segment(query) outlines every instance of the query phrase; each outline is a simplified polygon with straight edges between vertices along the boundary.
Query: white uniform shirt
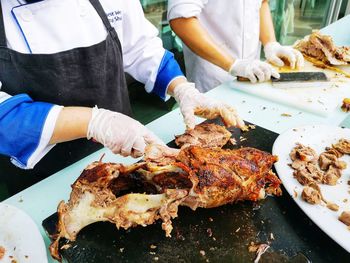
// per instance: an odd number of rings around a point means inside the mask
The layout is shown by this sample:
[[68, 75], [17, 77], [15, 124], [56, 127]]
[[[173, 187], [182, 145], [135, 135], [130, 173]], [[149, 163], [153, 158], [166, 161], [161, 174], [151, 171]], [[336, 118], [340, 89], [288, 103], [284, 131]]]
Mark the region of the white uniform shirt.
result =
[[[260, 9], [262, 0], [169, 0], [168, 9], [168, 20], [183, 17], [187, 18], [192, 17], [197, 17], [202, 25], [213, 38], [217, 44], [235, 58], [244, 59], [257, 59], [260, 55], [260, 44], [259, 40], [260, 24]], [[185, 45], [183, 45], [186, 69], [186, 75], [189, 81], [195, 82], [197, 87], [200, 91], [205, 92], [213, 88], [226, 81], [233, 80], [233, 77], [228, 73], [220, 68], [196, 55]]]

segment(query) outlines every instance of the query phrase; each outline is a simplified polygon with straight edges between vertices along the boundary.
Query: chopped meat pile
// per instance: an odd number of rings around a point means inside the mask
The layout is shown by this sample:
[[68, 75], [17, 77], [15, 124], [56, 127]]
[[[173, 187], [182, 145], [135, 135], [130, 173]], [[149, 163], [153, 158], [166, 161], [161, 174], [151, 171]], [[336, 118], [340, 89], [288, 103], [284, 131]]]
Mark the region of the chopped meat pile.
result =
[[350, 47], [338, 47], [334, 44], [333, 40], [330, 36], [324, 35], [317, 31], [315, 32], [296, 43], [295, 48], [302, 52], [304, 56], [313, 58], [327, 65], [347, 65], [350, 61]]
[[232, 135], [225, 127], [211, 123], [210, 124], [206, 123], [201, 123], [203, 124], [196, 125], [194, 129], [188, 130], [182, 135], [176, 136], [175, 142], [180, 148], [189, 146], [194, 145], [206, 148], [209, 147], [217, 147], [221, 148], [223, 146], [228, 142]]
[[339, 217], [338, 219], [345, 224], [345, 225], [350, 226], [350, 211], [343, 211]]
[[322, 195], [321, 190], [318, 184], [336, 185], [338, 180], [342, 174], [342, 170], [346, 169], [346, 162], [339, 160], [344, 154], [350, 154], [350, 140], [341, 139], [335, 144], [333, 144], [331, 148], [328, 148], [318, 156], [316, 152], [310, 147], [297, 143], [290, 153], [290, 157], [292, 161], [290, 165], [294, 170], [293, 174], [300, 184], [304, 186], [301, 197], [305, 201], [311, 204], [320, 204], [322, 200], [330, 210], [337, 211], [339, 210], [339, 206], [324, 199]]
[[295, 170], [293, 174], [300, 184], [304, 185], [309, 185], [313, 183], [321, 183], [329, 185], [335, 185], [340, 177], [342, 170], [346, 169], [346, 163], [338, 159], [345, 154], [350, 153], [350, 141], [345, 139], [341, 139], [335, 144], [330, 148], [326, 148], [326, 152], [321, 153], [319, 157], [316, 152], [311, 148], [303, 145], [299, 143], [293, 148], [290, 154], [290, 157], [292, 161], [291, 167]]
[[0, 246], [0, 260], [2, 260], [5, 255], [6, 250], [5, 249], [4, 247]]
[[[155, 150], [147, 149], [146, 161], [129, 166], [119, 164], [96, 162], [87, 167], [72, 186], [72, 191], [68, 202], [61, 202], [58, 207], [58, 230], [50, 247], [51, 256], [60, 260], [59, 247], [59, 239], [63, 238], [73, 241], [81, 229], [90, 224], [100, 221], [108, 221], [114, 224], [119, 228], [127, 229], [138, 225], [145, 226], [153, 223], [158, 219], [162, 220], [162, 227], [165, 231], [166, 236], [170, 236], [172, 229], [171, 219], [176, 217], [179, 205], [191, 207], [194, 211], [197, 207], [210, 208], [242, 200], [250, 200], [255, 201], [266, 197], [265, 193], [281, 195], [280, 181], [271, 169], [273, 164], [277, 161], [277, 157], [254, 148], [243, 148], [236, 150], [227, 150], [216, 148], [204, 148], [196, 146], [191, 146], [184, 148], [177, 154], [166, 150], [162, 151], [160, 146], [154, 146]], [[162, 152], [166, 152], [166, 158], [159, 162], [157, 154], [163, 156]]]

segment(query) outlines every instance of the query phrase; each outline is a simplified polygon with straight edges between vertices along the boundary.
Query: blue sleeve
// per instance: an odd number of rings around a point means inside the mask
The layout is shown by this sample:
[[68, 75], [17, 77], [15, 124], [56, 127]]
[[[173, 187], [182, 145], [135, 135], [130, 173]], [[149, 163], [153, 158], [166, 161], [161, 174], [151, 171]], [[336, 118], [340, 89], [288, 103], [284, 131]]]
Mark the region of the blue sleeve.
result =
[[39, 144], [46, 118], [50, 110], [53, 106], [53, 104], [38, 102], [34, 102], [27, 94], [19, 94], [21, 95], [14, 96], [6, 100], [0, 104], [0, 154], [9, 156], [21, 167], [26, 167], [28, 160]]
[[184, 75], [181, 70], [180, 67], [174, 57], [173, 53], [166, 51], [160, 64], [152, 93], [154, 93], [164, 100], [166, 97], [166, 92], [169, 84], [173, 79], [177, 77], [184, 76]]

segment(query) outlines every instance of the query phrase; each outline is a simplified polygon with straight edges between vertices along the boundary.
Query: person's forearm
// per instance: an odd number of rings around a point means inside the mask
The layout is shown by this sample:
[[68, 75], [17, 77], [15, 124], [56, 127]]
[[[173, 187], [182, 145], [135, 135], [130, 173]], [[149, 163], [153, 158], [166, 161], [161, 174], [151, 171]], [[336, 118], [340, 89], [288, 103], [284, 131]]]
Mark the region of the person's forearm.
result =
[[270, 10], [268, 0], [263, 0], [262, 5], [260, 9], [260, 40], [264, 47], [267, 43], [272, 42], [276, 42], [276, 39]]
[[234, 61], [234, 60], [226, 51], [219, 47], [200, 23], [198, 19], [194, 17], [190, 18], [179, 18], [171, 20], [170, 23], [171, 26], [174, 31], [189, 48], [196, 54], [206, 60], [220, 67], [226, 71], [229, 71], [230, 68]]
[[92, 114], [92, 109], [85, 107], [64, 107], [61, 111], [57, 120], [55, 126], [53, 134], [49, 143], [54, 144], [73, 140], [81, 138], [85, 138], [87, 135], [87, 131], [88, 127]]

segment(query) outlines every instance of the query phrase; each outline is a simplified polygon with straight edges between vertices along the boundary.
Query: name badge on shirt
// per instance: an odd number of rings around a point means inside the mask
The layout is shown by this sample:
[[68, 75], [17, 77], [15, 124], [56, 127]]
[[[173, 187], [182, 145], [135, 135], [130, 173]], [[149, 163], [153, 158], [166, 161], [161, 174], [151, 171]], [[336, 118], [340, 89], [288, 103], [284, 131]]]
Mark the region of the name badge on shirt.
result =
[[121, 10], [115, 10], [117, 11], [112, 11], [107, 13], [107, 16], [112, 26], [115, 26], [116, 24], [121, 22], [122, 20], [122, 14]]

